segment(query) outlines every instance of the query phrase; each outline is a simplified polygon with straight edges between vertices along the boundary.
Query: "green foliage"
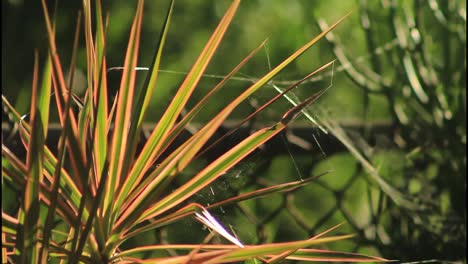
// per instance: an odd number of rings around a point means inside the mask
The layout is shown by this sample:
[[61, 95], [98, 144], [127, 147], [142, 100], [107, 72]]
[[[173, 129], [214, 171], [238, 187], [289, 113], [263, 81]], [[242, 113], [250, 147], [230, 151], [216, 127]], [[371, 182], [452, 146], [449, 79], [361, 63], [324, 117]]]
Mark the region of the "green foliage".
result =
[[[403, 260], [428, 259], [453, 260], [466, 259], [466, 224], [466, 46], [466, 4], [462, 1], [388, 1], [377, 4], [371, 1], [360, 1], [360, 28], [363, 33], [369, 60], [367, 64], [358, 62], [345, 39], [333, 34], [326, 35], [330, 46], [342, 65], [346, 65], [343, 70], [363, 93], [366, 119], [375, 108], [372, 103], [372, 96], [377, 96], [387, 102], [380, 107], [385, 107], [390, 116], [389, 132], [385, 143], [379, 146], [379, 142], [370, 148], [360, 136], [343, 136], [343, 131], [330, 126], [332, 133], [340, 135], [341, 140], [354, 155], [373, 179], [371, 186], [376, 184], [394, 203], [380, 203], [383, 210], [388, 210], [389, 214], [381, 213], [384, 217], [375, 216], [376, 226], [385, 226], [388, 237], [374, 241], [385, 255], [398, 257]], [[318, 25], [323, 29], [327, 24], [318, 20]], [[382, 180], [391, 185], [394, 190], [387, 188]], [[368, 233], [362, 237], [374, 239]]]

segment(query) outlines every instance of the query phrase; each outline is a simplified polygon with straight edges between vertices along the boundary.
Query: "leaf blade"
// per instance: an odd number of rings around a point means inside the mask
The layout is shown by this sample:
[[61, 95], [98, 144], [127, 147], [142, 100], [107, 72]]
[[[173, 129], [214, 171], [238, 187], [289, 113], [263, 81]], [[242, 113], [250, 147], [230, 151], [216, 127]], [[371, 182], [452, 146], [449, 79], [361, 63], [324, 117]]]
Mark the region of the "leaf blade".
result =
[[[133, 108], [132, 116], [139, 116], [137, 125], [131, 125], [129, 132], [129, 137], [131, 140], [128, 154], [126, 158], [130, 159], [134, 156], [137, 143], [138, 143], [137, 136], [141, 131], [142, 127], [142, 121], [146, 111], [155, 85], [158, 77], [159, 70], [162, 54], [170, 24], [174, 5], [174, 1], [171, 1], [165, 20], [155, 55], [154, 54], [153, 63], [149, 69], [150, 73], [147, 77], [143, 86], [143, 89], [140, 89], [136, 97], [135, 105]], [[114, 206], [119, 209], [123, 201], [138, 180], [138, 175], [133, 174], [125, 178], [121, 189], [117, 196], [117, 199]]]
[[136, 160], [129, 177], [135, 178], [139, 175], [147, 171], [158, 154], [168, 134], [185, 104], [195, 88], [209, 62], [213, 56], [239, 5], [240, 0], [234, 0], [215, 30], [189, 73], [177, 92], [174, 98], [163, 115], [158, 124], [148, 139], [142, 151]]
[[36, 49], [35, 56], [35, 60], [33, 74], [33, 78], [30, 113], [31, 133], [31, 139], [28, 143], [27, 160], [27, 176], [24, 189], [22, 211], [20, 218], [21, 227], [19, 243], [18, 247], [19, 251], [18, 262], [23, 263], [38, 263], [39, 254], [39, 184], [42, 178], [42, 170], [44, 137], [41, 110], [38, 105], [38, 89], [37, 85], [38, 81], [38, 53]]

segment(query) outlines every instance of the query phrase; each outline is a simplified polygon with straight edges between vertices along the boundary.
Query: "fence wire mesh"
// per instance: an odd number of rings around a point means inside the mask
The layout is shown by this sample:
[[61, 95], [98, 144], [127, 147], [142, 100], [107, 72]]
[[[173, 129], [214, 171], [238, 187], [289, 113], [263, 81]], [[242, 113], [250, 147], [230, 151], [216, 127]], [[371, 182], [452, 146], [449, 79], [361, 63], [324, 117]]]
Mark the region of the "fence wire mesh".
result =
[[[231, 172], [204, 192], [198, 201], [207, 205], [227, 196], [288, 181], [300, 180], [327, 171], [331, 172], [313, 181], [309, 185], [290, 191], [216, 210], [214, 213], [248, 243], [257, 243], [303, 239], [315, 235], [340, 222], [346, 223], [340, 232], [358, 234], [353, 241], [324, 246], [329, 248], [382, 255], [388, 258], [419, 263], [446, 262], [466, 259], [466, 198], [466, 76], [466, 58], [460, 54], [466, 55], [466, 25], [465, 6], [462, 2], [413, 1], [407, 5], [396, 5], [395, 1], [382, 1], [378, 7], [373, 8], [366, 5], [366, 1], [359, 1], [361, 24], [367, 42], [368, 54], [353, 59], [347, 52], [347, 45], [331, 32], [326, 37], [338, 61], [333, 72], [315, 77], [311, 83], [343, 72], [355, 85], [356, 92], [362, 94], [364, 105], [363, 124], [358, 130], [350, 131], [328, 121], [327, 129], [330, 135], [325, 135], [315, 127], [308, 132], [309, 138], [305, 141], [314, 146], [313, 150], [291, 150], [289, 146], [297, 145], [297, 141], [287, 140], [284, 134], [276, 141], [283, 142], [283, 148], [266, 146], [247, 161], [243, 169]], [[385, 99], [391, 118], [381, 133], [375, 133], [372, 122], [365, 122], [372, 110], [371, 98], [376, 95]], [[317, 19], [317, 24], [323, 31], [327, 26], [323, 20]], [[276, 85], [289, 85], [292, 81], [278, 81]], [[320, 136], [318, 140], [310, 137], [311, 133]], [[322, 122], [330, 116], [321, 115]]]

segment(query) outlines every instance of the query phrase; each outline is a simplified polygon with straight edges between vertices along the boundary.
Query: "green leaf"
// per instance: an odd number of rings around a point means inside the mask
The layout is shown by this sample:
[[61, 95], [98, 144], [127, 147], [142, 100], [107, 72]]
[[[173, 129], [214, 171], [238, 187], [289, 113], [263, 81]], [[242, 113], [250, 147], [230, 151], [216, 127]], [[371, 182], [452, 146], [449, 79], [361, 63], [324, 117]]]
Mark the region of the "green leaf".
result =
[[96, 118], [94, 119], [93, 146], [93, 156], [95, 160], [94, 167], [94, 175], [96, 175], [96, 179], [94, 179], [95, 189], [100, 180], [100, 176], [102, 173], [107, 154], [108, 144], [107, 136], [108, 130], [108, 104], [107, 100], [108, 96], [107, 85], [107, 68], [105, 52], [105, 44], [104, 27], [102, 19], [101, 0], [96, 1], [96, 25], [97, 30], [96, 37], [96, 58], [97, 58], [95, 67], [96, 69], [96, 76], [99, 76], [95, 91], [96, 95], [95, 96], [97, 103]]
[[148, 170], [154, 161], [155, 157], [159, 154], [164, 143], [177, 118], [182, 110], [203, 74], [227, 29], [237, 9], [240, 2], [239, 0], [234, 0], [222, 19], [203, 50], [173, 99], [147, 141], [143, 149], [137, 159], [129, 175], [132, 178], [137, 178]]
[[39, 232], [41, 228], [39, 221], [39, 184], [42, 180], [43, 156], [44, 135], [43, 124], [41, 120], [42, 114], [38, 104], [38, 89], [37, 85], [38, 81], [38, 54], [36, 50], [35, 55], [35, 60], [33, 78], [30, 113], [31, 133], [31, 140], [29, 141], [27, 155], [27, 173], [26, 184], [24, 188], [23, 200], [23, 204], [20, 216], [20, 224], [21, 229], [17, 239], [19, 254], [17, 263], [37, 263], [39, 260]]
[[138, 1], [136, 13], [132, 26], [130, 34], [120, 86], [116, 110], [116, 114], [114, 128], [112, 136], [111, 150], [109, 156], [109, 180], [105, 191], [104, 204], [104, 213], [107, 220], [106, 226], [110, 229], [112, 225], [111, 219], [114, 196], [121, 183], [121, 178], [124, 173], [123, 168], [129, 166], [123, 164], [131, 161], [125, 159], [126, 155], [128, 140], [128, 130], [131, 125], [131, 114], [133, 99], [135, 92], [135, 69], [137, 62], [142, 19], [143, 13], [143, 1]]
[[83, 182], [86, 182], [86, 165], [87, 161], [79, 139], [78, 128], [75, 115], [70, 109], [68, 113], [70, 117], [65, 124], [65, 99], [71, 96], [67, 87], [59, 57], [56, 48], [54, 31], [52, 27], [47, 7], [45, 0], [41, 0], [44, 13], [48, 37], [50, 54], [52, 62], [52, 81], [59, 113], [59, 117], [62, 127], [71, 126], [72, 136], [68, 137], [69, 145], [69, 151], [71, 158], [72, 167], [77, 177], [76, 186], [77, 184], [78, 189], [83, 190]]
[[50, 55], [48, 55], [46, 61], [43, 74], [41, 86], [39, 90], [38, 101], [38, 107], [40, 110], [40, 119], [42, 120], [43, 128], [43, 135], [47, 136], [48, 130], [49, 110], [50, 106], [51, 90], [52, 86], [51, 81], [51, 75], [52, 67]]
[[323, 238], [312, 239], [300, 241], [281, 243], [268, 244], [256, 246], [250, 246], [242, 249], [238, 249], [234, 250], [205, 262], [206, 264], [240, 261], [247, 259], [264, 256], [272, 254], [276, 254], [284, 252], [290, 250], [295, 250], [301, 248], [342, 240], [347, 239], [354, 235], [343, 235], [341, 236], [334, 236]]
[[292, 260], [300, 261], [319, 262], [341, 262], [339, 263], [348, 262], [357, 262], [361, 263], [370, 262], [374, 263], [377, 262], [388, 262], [391, 261], [383, 258], [352, 253], [337, 251], [328, 250], [310, 249], [299, 249], [294, 253], [288, 256], [287, 259]]
[[[168, 31], [174, 5], [174, 1], [171, 1], [162, 30], [156, 52], [153, 59], [153, 63], [149, 69], [150, 73], [147, 77], [143, 86], [137, 93], [135, 104], [132, 111], [132, 116], [134, 117], [139, 116], [137, 125], [132, 124], [129, 130], [130, 146], [127, 153], [127, 159], [131, 159], [135, 154], [136, 146], [138, 142], [137, 137], [141, 131], [143, 119], [150, 99], [158, 77], [160, 63], [165, 42]], [[123, 201], [128, 194], [135, 186], [142, 174], [138, 175], [129, 175], [125, 178], [120, 191], [114, 204], [114, 208], [120, 208]]]

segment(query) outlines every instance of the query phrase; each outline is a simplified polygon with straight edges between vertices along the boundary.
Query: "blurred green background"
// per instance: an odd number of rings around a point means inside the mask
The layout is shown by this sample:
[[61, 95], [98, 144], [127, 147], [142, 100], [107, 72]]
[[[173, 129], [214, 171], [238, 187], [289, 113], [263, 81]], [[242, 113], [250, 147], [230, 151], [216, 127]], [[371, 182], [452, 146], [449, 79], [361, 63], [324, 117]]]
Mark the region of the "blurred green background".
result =
[[[344, 148], [336, 150], [315, 140], [308, 142], [314, 146], [308, 150], [290, 149], [291, 142], [284, 138], [285, 150], [276, 152], [265, 147], [200, 195], [200, 201], [207, 203], [254, 188], [305, 178], [329, 170], [333, 171], [316, 182], [289, 194], [251, 201], [215, 212], [222, 222], [231, 225], [244, 243], [254, 243], [303, 239], [343, 221], [348, 222], [338, 232], [358, 234], [354, 240], [328, 245], [333, 249], [357, 251], [405, 261], [466, 261], [466, 46], [466, 5], [464, 1], [415, 1], [269, 0], [244, 0], [222, 43], [189, 105], [193, 105], [252, 50], [268, 37], [267, 47], [253, 58], [229, 84], [196, 122], [203, 122], [254, 80], [261, 76], [319, 33], [326, 24], [331, 24], [352, 10], [351, 16], [274, 79], [274, 83], [283, 88], [332, 60], [337, 59], [332, 69], [326, 70], [299, 87], [295, 95], [302, 99], [320, 89], [331, 88], [309, 111], [317, 118], [330, 121], [344, 127], [350, 144], [357, 148], [385, 180], [415, 206], [400, 205], [371, 178], [358, 160]], [[156, 121], [202, 49], [230, 2], [177, 0], [162, 63], [163, 70], [151, 103], [152, 110], [147, 122]], [[43, 60], [47, 50], [47, 39], [40, 1], [2, 1], [2, 93], [24, 114], [28, 108], [34, 49], [38, 48]], [[122, 66], [135, 5], [134, 1], [102, 1], [108, 15], [107, 56], [109, 67]], [[149, 66], [169, 1], [147, 1], [144, 14], [139, 65]], [[81, 6], [80, 0], [57, 4], [56, 41], [65, 69], [69, 63], [77, 12]], [[197, 241], [207, 232], [196, 226], [200, 234], [187, 235], [195, 223], [180, 222], [167, 229], [167, 241]], [[263, 102], [277, 92], [270, 86], [266, 86], [231, 117], [236, 119], [251, 112], [256, 101]], [[81, 38], [75, 80], [76, 93], [85, 88], [86, 57], [83, 38]], [[303, 127], [320, 142], [333, 140], [334, 131], [324, 134], [303, 116], [292, 126]], [[284, 99], [258, 118], [263, 122], [276, 121], [291, 105]], [[118, 86], [119, 72], [109, 72], [111, 89], [116, 90]], [[49, 9], [53, 13], [54, 7], [50, 2]], [[376, 133], [376, 126], [384, 127]]]

